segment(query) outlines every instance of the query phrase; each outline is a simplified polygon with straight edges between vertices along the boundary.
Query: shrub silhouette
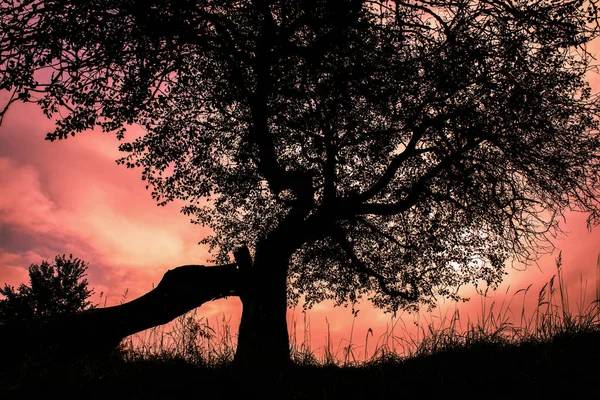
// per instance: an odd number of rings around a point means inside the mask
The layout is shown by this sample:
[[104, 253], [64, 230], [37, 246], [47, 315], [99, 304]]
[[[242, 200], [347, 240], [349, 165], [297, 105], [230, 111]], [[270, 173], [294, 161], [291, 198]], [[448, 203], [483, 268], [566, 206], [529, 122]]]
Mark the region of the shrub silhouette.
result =
[[31, 264], [29, 268], [30, 285], [21, 284], [17, 289], [5, 283], [4, 288], [0, 288], [0, 292], [5, 298], [0, 300], [0, 324], [7, 324], [23, 322], [39, 317], [45, 317], [81, 311], [96, 307], [89, 299], [93, 293], [93, 289], [88, 289], [88, 282], [85, 276], [88, 264], [70, 254], [68, 259], [64, 254], [56, 256], [53, 263], [43, 260], [40, 265]]

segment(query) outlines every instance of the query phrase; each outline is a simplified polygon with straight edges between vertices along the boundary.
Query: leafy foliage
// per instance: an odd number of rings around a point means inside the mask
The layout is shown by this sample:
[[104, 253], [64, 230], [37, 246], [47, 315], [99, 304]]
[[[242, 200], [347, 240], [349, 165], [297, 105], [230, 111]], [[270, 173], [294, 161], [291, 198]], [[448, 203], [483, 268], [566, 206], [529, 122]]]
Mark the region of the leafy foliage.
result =
[[47, 317], [61, 314], [81, 311], [95, 307], [88, 299], [93, 294], [93, 290], [88, 289], [88, 281], [84, 278], [87, 268], [87, 264], [71, 255], [69, 257], [57, 255], [52, 264], [44, 260], [40, 265], [32, 264], [29, 268], [30, 285], [21, 284], [17, 289], [5, 283], [4, 288], [0, 288], [0, 292], [5, 298], [0, 300], [0, 323], [11, 323], [29, 320], [38, 317]]
[[49, 117], [60, 114], [56, 130], [47, 135], [51, 141], [97, 126], [123, 139], [127, 124], [138, 123], [147, 133], [119, 146], [127, 154], [118, 162], [142, 169], [142, 176], [160, 205], [179, 198], [187, 203], [182, 211], [215, 233], [204, 239], [222, 262], [236, 245], [271, 246], [291, 255], [288, 277], [292, 302], [304, 295], [310, 305], [328, 298], [344, 304], [367, 294], [376, 305], [392, 310], [422, 303], [433, 304], [437, 295], [458, 298], [457, 287], [482, 280], [493, 286], [501, 280], [507, 259], [530, 260], [559, 230], [557, 221], [567, 207], [590, 213], [590, 224], [599, 222], [600, 170], [597, 99], [584, 79], [592, 61], [584, 46], [598, 35], [595, 2], [572, 1], [434, 0], [347, 1], [343, 7], [337, 2], [322, 0], [263, 1], [216, 0], [180, 1], [159, 0], [5, 1], [0, 9], [0, 88], [12, 90], [12, 99], [37, 102]]

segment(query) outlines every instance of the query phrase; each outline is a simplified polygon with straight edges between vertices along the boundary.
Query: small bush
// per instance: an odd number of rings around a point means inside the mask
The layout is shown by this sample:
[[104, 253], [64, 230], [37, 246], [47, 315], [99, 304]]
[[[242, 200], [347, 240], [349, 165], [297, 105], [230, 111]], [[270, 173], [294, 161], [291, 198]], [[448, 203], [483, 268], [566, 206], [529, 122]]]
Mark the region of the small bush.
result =
[[93, 289], [88, 289], [88, 282], [85, 276], [88, 265], [80, 259], [74, 257], [70, 254], [68, 259], [64, 254], [56, 256], [53, 263], [42, 261], [41, 265], [33, 264], [29, 267], [30, 285], [21, 284], [18, 288], [5, 284], [4, 288], [0, 288], [0, 292], [5, 298], [0, 300], [0, 324], [8, 324], [22, 322], [38, 317], [46, 317], [66, 313], [76, 312], [96, 307], [89, 299], [93, 293]]

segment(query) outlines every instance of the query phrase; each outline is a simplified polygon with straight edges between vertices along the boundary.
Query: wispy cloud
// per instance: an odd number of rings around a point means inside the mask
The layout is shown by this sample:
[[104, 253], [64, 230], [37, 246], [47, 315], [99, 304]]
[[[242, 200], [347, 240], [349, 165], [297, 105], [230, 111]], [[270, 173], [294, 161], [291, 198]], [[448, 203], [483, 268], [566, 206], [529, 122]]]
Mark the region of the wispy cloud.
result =
[[156, 284], [166, 270], [182, 264], [205, 263], [207, 258], [206, 250], [196, 244], [207, 232], [189, 223], [188, 218], [180, 214], [176, 204], [158, 208], [139, 178], [139, 171], [128, 170], [113, 161], [119, 156], [116, 139], [103, 135], [92, 133], [62, 142], [52, 143], [43, 140], [36, 112], [31, 106], [21, 106], [19, 110], [33, 118], [21, 118], [17, 115], [0, 130], [0, 237], [0, 281], [16, 284], [25, 277], [28, 264], [51, 258], [60, 253], [70, 253], [90, 263], [89, 278], [92, 285], [116, 298], [128, 287], [131, 299], [151, 289], [152, 283]]

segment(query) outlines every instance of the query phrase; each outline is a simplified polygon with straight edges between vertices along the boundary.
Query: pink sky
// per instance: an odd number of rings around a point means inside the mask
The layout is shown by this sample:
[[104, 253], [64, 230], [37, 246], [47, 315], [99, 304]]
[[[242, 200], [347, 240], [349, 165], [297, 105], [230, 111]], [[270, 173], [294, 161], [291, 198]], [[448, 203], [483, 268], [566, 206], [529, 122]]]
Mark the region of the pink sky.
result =
[[[205, 263], [208, 249], [197, 244], [206, 233], [200, 226], [190, 224], [188, 218], [180, 214], [178, 203], [158, 208], [140, 178], [141, 171], [117, 166], [114, 160], [120, 156], [114, 135], [89, 132], [53, 144], [43, 139], [52, 126], [35, 105], [15, 104], [5, 117], [0, 132], [0, 282], [15, 285], [28, 281], [27, 266], [63, 253], [71, 253], [89, 263], [88, 280], [97, 293], [103, 292], [109, 305], [118, 304], [125, 290], [129, 290], [128, 301], [150, 290], [168, 269], [184, 264]], [[555, 244], [563, 253], [565, 281], [571, 292], [571, 304], [575, 303], [582, 291], [581, 282], [587, 282], [587, 303], [593, 299], [596, 277], [596, 264], [600, 251], [600, 226], [589, 232], [586, 227], [585, 215], [570, 213], [563, 227], [569, 233]], [[350, 335], [352, 315], [349, 309], [332, 307], [328, 302], [317, 306], [310, 313], [312, 341], [314, 349], [323, 345], [327, 329], [326, 318], [335, 344]], [[497, 294], [501, 300], [510, 285], [509, 295], [533, 283], [531, 300], [537, 299], [537, 293], [555, 272], [554, 255], [541, 258], [539, 267], [533, 266], [524, 271], [512, 268]], [[360, 311], [355, 321], [354, 334], [362, 344], [369, 328], [373, 329], [375, 341], [384, 331], [391, 318], [367, 304], [357, 306]], [[242, 308], [237, 298], [204, 304], [198, 312], [213, 321], [224, 313], [235, 325]], [[475, 315], [481, 306], [480, 298], [461, 306], [461, 310]], [[600, 80], [597, 75], [589, 77], [594, 90], [600, 89]], [[406, 316], [405, 323], [411, 324], [414, 316]], [[302, 315], [298, 311], [295, 318], [301, 323]], [[436, 311], [430, 317], [440, 314]]]

